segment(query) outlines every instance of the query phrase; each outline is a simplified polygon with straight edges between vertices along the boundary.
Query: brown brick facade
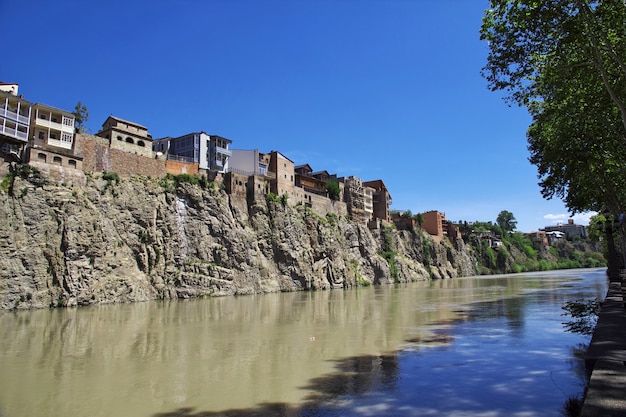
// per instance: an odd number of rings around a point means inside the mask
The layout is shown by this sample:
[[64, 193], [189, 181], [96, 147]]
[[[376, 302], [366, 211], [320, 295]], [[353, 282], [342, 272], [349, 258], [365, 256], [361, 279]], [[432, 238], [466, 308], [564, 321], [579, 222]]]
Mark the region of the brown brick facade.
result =
[[186, 174], [191, 175], [199, 175], [199, 163], [190, 163], [168, 160], [166, 162], [166, 173], [174, 175]]
[[137, 175], [160, 177], [166, 176], [166, 161], [160, 159], [147, 157], [132, 153], [125, 152], [121, 150], [110, 148], [108, 139], [92, 135], [77, 135], [76, 141], [77, 149], [81, 149], [83, 156], [83, 166], [85, 171], [98, 172], [107, 171], [114, 172], [121, 176], [126, 177]]

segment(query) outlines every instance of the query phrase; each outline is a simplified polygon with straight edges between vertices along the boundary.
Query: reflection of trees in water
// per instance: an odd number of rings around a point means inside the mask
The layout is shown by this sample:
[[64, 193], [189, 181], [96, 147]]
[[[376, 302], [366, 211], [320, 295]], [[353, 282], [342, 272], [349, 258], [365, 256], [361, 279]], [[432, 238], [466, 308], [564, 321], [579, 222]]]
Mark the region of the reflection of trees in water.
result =
[[335, 372], [313, 379], [303, 389], [313, 391], [306, 399], [304, 405], [294, 405], [282, 403], [263, 403], [248, 409], [235, 409], [220, 411], [197, 411], [192, 408], [181, 408], [170, 412], [158, 413], [152, 417], [233, 417], [237, 416], [246, 417], [268, 416], [285, 417], [327, 417], [343, 415], [348, 412], [346, 404], [333, 406], [332, 400], [342, 397], [354, 395], [361, 395], [373, 390], [392, 390], [396, 387], [399, 370], [398, 358], [396, 354], [380, 355], [367, 355], [344, 358], [335, 361]]
[[304, 388], [315, 391], [306, 399], [310, 401], [328, 400], [340, 396], [363, 394], [375, 388], [380, 389], [393, 389], [396, 385], [399, 368], [397, 354], [379, 356], [366, 355], [341, 359], [336, 361], [337, 372], [314, 379]]
[[568, 362], [572, 371], [580, 381], [580, 386], [586, 386], [589, 377], [588, 372], [585, 365], [585, 356], [587, 351], [589, 347], [589, 343], [580, 343], [576, 345], [571, 347], [571, 356]]

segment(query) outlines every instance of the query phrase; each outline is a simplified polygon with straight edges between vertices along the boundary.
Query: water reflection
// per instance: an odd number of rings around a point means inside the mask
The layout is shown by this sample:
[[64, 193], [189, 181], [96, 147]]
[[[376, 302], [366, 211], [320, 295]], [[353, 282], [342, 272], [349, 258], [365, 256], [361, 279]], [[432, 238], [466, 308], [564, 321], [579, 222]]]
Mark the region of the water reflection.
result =
[[512, 276], [469, 278], [347, 291], [282, 294], [253, 297], [229, 298], [2, 314], [0, 318], [0, 405], [7, 416], [68, 415], [183, 416], [282, 415], [286, 416], [377, 415], [488, 415], [492, 413], [535, 415], [555, 414], [564, 394], [580, 390], [579, 369], [571, 348], [585, 341], [581, 336], [562, 334], [560, 308], [568, 299], [603, 297], [606, 286], [603, 270]]

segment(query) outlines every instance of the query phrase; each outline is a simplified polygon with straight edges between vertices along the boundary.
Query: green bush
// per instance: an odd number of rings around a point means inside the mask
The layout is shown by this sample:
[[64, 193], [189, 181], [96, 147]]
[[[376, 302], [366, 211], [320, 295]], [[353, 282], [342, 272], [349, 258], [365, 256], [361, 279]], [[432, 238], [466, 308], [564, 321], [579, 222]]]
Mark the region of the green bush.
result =
[[118, 174], [114, 172], [103, 171], [102, 178], [103, 180], [107, 181], [107, 185], [109, 185], [109, 187], [114, 180], [116, 185], [120, 183], [120, 178]]

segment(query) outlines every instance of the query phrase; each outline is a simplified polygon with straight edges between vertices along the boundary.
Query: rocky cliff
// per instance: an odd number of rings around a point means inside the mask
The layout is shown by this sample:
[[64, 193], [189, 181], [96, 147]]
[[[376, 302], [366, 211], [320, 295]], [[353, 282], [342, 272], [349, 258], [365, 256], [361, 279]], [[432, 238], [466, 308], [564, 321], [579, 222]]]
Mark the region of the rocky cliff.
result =
[[97, 175], [87, 178], [86, 185], [78, 187], [60, 185], [38, 175], [31, 174], [3, 182], [4, 191], [0, 191], [0, 309], [36, 308], [207, 296], [215, 296], [283, 291], [343, 288], [365, 285], [447, 278], [475, 274], [475, 261], [462, 241], [438, 244], [420, 230], [401, 231], [390, 228], [371, 230], [342, 216], [330, 215], [323, 218], [308, 208], [264, 200], [251, 205], [233, 198], [215, 187], [173, 183], [169, 181], [138, 177], [119, 181]]

